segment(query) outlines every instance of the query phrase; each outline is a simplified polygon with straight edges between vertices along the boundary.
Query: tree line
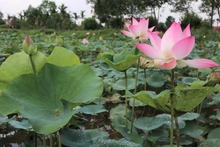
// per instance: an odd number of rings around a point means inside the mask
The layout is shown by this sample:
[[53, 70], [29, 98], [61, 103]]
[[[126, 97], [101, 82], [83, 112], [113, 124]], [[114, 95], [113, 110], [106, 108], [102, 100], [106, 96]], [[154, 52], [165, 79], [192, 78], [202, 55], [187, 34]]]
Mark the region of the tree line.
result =
[[[181, 19], [188, 21], [192, 19], [195, 21], [195, 24], [199, 24], [201, 20], [199, 20], [199, 16], [194, 12], [193, 5], [194, 2], [200, 1], [199, 10], [209, 16], [209, 26], [212, 27], [214, 21], [213, 16], [217, 14], [218, 18], [217, 21], [220, 21], [220, 0], [86, 0], [88, 4], [91, 4], [94, 10], [94, 14], [93, 18], [98, 19], [100, 23], [104, 23], [106, 26], [119, 27], [123, 26], [124, 18], [141, 17], [145, 16], [148, 17], [150, 16], [153, 19], [154, 25], [161, 26], [158, 20], [161, 15], [160, 13], [163, 6], [168, 5], [172, 6], [172, 12], [183, 13], [185, 18]], [[67, 12], [67, 7], [63, 4], [58, 7], [54, 1], [47, 0], [43, 0], [39, 6], [35, 8], [30, 5], [27, 10], [24, 10], [18, 14], [18, 17], [8, 15], [8, 20], [12, 20], [15, 28], [41, 28], [64, 29], [72, 29], [76, 27], [76, 20], [80, 18], [84, 19], [85, 15], [83, 10], [80, 14], [69, 12]], [[172, 16], [168, 16], [167, 20], [165, 24], [168, 28], [171, 22], [175, 20]], [[2, 19], [3, 15], [0, 11], [0, 25], [6, 22]], [[192, 23], [188, 22], [186, 23]]]

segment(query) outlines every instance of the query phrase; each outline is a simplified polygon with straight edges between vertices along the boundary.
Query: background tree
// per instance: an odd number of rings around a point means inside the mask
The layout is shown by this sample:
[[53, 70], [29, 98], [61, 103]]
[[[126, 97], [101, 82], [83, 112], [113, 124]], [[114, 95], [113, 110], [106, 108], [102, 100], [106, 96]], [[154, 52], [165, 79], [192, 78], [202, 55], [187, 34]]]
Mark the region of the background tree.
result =
[[212, 28], [213, 24], [213, 17], [216, 13], [218, 15], [218, 19], [220, 19], [220, 1], [218, 0], [201, 0], [202, 2], [199, 8], [200, 10], [201, 11], [207, 14], [210, 18], [210, 28]]
[[173, 7], [171, 11], [173, 12], [177, 12], [186, 13], [191, 12], [193, 11], [192, 2], [196, 2], [199, 0], [169, 0], [168, 3]]
[[[101, 21], [99, 22], [109, 22], [107, 21], [111, 18], [124, 18], [122, 17], [127, 16], [130, 18], [135, 17], [152, 16], [155, 18], [157, 17], [155, 16], [159, 16], [160, 8], [163, 7], [161, 6], [169, 1], [167, 0], [110, 0], [112, 1], [106, 0], [87, 0], [88, 3], [92, 4], [98, 19]], [[158, 22], [159, 17], [157, 19]], [[150, 13], [147, 12], [151, 11], [150, 12]], [[158, 15], [156, 14], [157, 12], [158, 14]]]
[[173, 24], [171, 23], [175, 21], [175, 18], [171, 16], [168, 16], [166, 19], [166, 20], [165, 24], [167, 28], [171, 26], [169, 25]]
[[2, 12], [0, 10], [0, 25], [5, 24], [5, 21], [3, 19], [4, 16]]
[[202, 20], [197, 14], [193, 13], [185, 13], [183, 17], [181, 19], [181, 25], [184, 29], [189, 23], [191, 27], [194, 28], [198, 28], [202, 26]]

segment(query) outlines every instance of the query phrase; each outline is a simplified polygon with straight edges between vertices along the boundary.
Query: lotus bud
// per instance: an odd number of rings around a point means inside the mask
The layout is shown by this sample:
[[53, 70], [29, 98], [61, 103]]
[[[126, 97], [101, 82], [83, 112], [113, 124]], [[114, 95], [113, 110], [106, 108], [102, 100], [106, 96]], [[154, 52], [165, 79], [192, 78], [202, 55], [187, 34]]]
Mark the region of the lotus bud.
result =
[[36, 53], [37, 52], [37, 48], [38, 47], [34, 46], [34, 43], [32, 39], [27, 35], [26, 36], [23, 42], [22, 47], [24, 51], [24, 52], [30, 55], [32, 55]]

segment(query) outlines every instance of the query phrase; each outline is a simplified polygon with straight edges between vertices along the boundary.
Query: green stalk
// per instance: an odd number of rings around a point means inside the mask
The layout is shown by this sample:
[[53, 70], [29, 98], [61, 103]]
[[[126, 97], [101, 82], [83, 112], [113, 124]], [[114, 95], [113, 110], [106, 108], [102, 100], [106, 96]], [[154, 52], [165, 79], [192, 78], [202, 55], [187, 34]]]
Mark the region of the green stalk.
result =
[[46, 146], [46, 135], [43, 135], [43, 146]]
[[[137, 68], [137, 72], [136, 70], [137, 74], [136, 72], [135, 83], [135, 88], [133, 94], [136, 94], [137, 90], [138, 80], [139, 69], [140, 61], [140, 57], [138, 60]], [[135, 98], [133, 98], [132, 109], [132, 113], [131, 126], [131, 134], [133, 131], [133, 123], [135, 118], [134, 117], [134, 110]]]
[[126, 128], [128, 128], [128, 104], [127, 95], [128, 85], [127, 78], [127, 74], [126, 70], [124, 71], [125, 77], [125, 96], [126, 110], [125, 114], [126, 118]]
[[146, 73], [146, 69], [144, 67], [144, 84], [145, 82], [144, 87], [145, 92], [147, 88]]
[[53, 137], [51, 133], [50, 136], [50, 147], [53, 147]]
[[61, 140], [61, 136], [59, 132], [58, 135], [58, 147], [61, 147], [62, 145]]
[[35, 140], [35, 147], [37, 147], [37, 133], [34, 134], [35, 138], [34, 136]]
[[[170, 97], [171, 109], [170, 107], [171, 111], [171, 119], [170, 134], [170, 147], [173, 147], [173, 139], [174, 125], [174, 110], [173, 99], [173, 95], [172, 93]], [[174, 71], [172, 68], [171, 73], [171, 86], [170, 84], [171, 91], [173, 89], [174, 85]]]
[[31, 65], [32, 67], [33, 72], [36, 74], [36, 69], [31, 53], [29, 56]]
[[180, 133], [178, 121], [177, 117], [175, 117], [176, 131], [176, 137], [177, 147], [180, 147]]

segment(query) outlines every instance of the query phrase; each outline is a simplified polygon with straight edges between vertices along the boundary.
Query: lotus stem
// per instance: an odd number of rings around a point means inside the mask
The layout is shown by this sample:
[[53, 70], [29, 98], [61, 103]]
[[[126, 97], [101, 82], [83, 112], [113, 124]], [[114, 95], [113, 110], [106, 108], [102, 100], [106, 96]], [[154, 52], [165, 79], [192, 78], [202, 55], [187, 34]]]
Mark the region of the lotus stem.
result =
[[[137, 90], [138, 82], [138, 77], [139, 69], [140, 61], [140, 57], [138, 60], [137, 68], [136, 73], [137, 71], [135, 79], [135, 88], [133, 94], [136, 94]], [[131, 126], [131, 134], [133, 131], [133, 125], [135, 117], [134, 116], [134, 109], [135, 105], [134, 107], [135, 103], [135, 98], [133, 98], [132, 109], [132, 113]]]
[[50, 136], [50, 147], [53, 147], [53, 137], [51, 133]]
[[173, 123], [174, 119], [174, 112], [173, 99], [173, 95], [172, 93], [170, 98], [171, 106], [171, 120], [170, 133], [170, 147], [173, 147], [173, 139], [174, 125], [174, 121]]
[[176, 132], [176, 137], [177, 147], [180, 147], [180, 132], [179, 128], [178, 119], [176, 116], [175, 118]]
[[[174, 125], [174, 107], [173, 100], [173, 96], [172, 92], [170, 97], [171, 111], [171, 119], [170, 134], [170, 147], [173, 147], [173, 139]], [[171, 73], [171, 80], [170, 89], [172, 90], [174, 86], [174, 71], [172, 68]]]
[[144, 67], [144, 84], [145, 82], [144, 87], [145, 92], [147, 90], [147, 86], [146, 75], [146, 69]]
[[36, 70], [34, 62], [31, 54], [29, 56], [31, 65], [32, 67], [33, 72], [36, 74]]
[[58, 147], [61, 147], [62, 145], [61, 140], [61, 136], [59, 132], [58, 133]]
[[43, 146], [46, 146], [46, 135], [43, 135]]
[[37, 147], [37, 133], [34, 133], [35, 145], [35, 147]]
[[125, 114], [126, 120], [125, 124], [126, 122], [126, 128], [128, 128], [128, 105], [127, 94], [128, 86], [127, 77], [127, 73], [125, 69], [124, 73], [125, 77], [125, 98], [126, 110]]

